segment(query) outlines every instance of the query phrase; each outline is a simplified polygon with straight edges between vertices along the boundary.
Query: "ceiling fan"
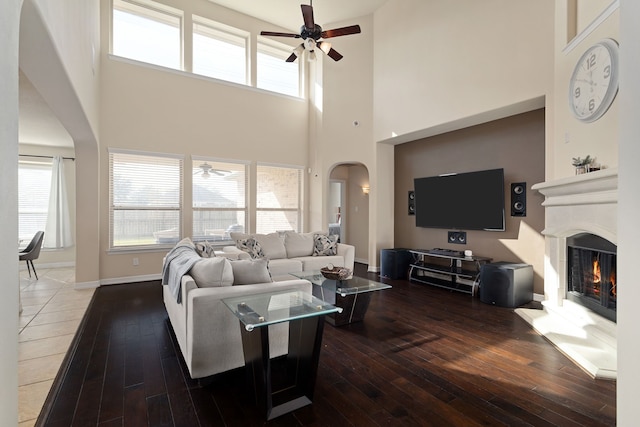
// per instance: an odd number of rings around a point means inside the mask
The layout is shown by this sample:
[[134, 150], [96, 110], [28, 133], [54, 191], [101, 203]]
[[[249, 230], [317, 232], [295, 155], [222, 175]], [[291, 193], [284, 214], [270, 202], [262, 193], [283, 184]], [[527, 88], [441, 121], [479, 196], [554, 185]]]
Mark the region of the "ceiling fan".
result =
[[210, 177], [211, 173], [220, 176], [224, 176], [231, 173], [231, 171], [218, 169], [214, 169], [211, 165], [206, 162], [197, 167], [201, 170], [195, 172], [194, 175], [201, 174], [201, 177], [206, 179]]
[[264, 36], [274, 36], [281, 37], [302, 38], [304, 42], [295, 48], [293, 52], [286, 60], [286, 62], [292, 62], [303, 53], [305, 49], [309, 51], [309, 60], [315, 59], [315, 48], [317, 47], [335, 61], [338, 61], [344, 57], [331, 47], [331, 43], [320, 39], [324, 39], [341, 36], [361, 33], [360, 25], [355, 25], [328, 30], [323, 30], [321, 26], [315, 23], [313, 13], [312, 0], [309, 5], [302, 4], [301, 7], [304, 24], [301, 26], [299, 34], [278, 32], [262, 31], [260, 34]]

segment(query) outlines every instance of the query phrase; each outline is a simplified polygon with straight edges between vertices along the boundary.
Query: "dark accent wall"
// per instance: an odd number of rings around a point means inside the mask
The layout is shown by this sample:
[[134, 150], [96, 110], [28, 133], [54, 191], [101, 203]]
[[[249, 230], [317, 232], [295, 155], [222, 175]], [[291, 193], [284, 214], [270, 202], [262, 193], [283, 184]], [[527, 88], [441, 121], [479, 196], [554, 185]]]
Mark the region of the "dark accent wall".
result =
[[[452, 132], [395, 146], [395, 211], [394, 238], [396, 247], [427, 249], [436, 247], [460, 250], [471, 249], [475, 255], [491, 257], [495, 261], [523, 262], [534, 266], [534, 292], [543, 294], [544, 239], [541, 233], [544, 227], [543, 197], [537, 192], [531, 190], [531, 185], [545, 181], [545, 110], [541, 109]], [[414, 178], [423, 177], [455, 172], [460, 173], [503, 167], [505, 175], [505, 198], [506, 232], [467, 230], [467, 245], [448, 244], [447, 229], [438, 229], [415, 227], [415, 217], [407, 213], [407, 195], [409, 190], [413, 190]], [[510, 187], [512, 182], [527, 182], [527, 208], [525, 217], [512, 217], [510, 206]], [[448, 200], [432, 200], [434, 207]], [[468, 209], [473, 212], [473, 205]]]

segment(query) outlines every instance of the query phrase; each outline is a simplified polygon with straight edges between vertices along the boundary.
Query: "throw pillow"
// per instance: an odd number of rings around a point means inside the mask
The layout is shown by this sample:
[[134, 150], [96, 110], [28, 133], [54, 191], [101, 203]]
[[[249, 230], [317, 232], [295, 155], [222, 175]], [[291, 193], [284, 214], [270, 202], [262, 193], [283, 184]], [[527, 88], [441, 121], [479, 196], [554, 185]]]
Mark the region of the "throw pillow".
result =
[[337, 255], [337, 240], [338, 236], [336, 235], [314, 234], [314, 249], [313, 256], [332, 255]]
[[262, 258], [265, 256], [260, 244], [253, 237], [249, 237], [251, 238], [237, 240], [236, 244], [237, 248], [249, 254], [253, 259]]
[[319, 233], [300, 233], [292, 231], [286, 231], [284, 243], [286, 249], [287, 257], [291, 258], [309, 256], [313, 255], [314, 249], [314, 234], [321, 234]]
[[270, 259], [280, 259], [287, 258], [287, 254], [283, 240], [281, 236], [277, 233], [263, 234], [256, 234], [252, 236], [259, 244], [264, 256]]
[[204, 258], [196, 262], [191, 268], [190, 273], [199, 288], [212, 287], [231, 286], [234, 280], [232, 267], [229, 260], [223, 257], [217, 257], [213, 258]]
[[215, 248], [213, 244], [207, 241], [203, 241], [205, 242], [199, 242], [195, 243], [195, 249], [198, 254], [202, 257], [204, 258], [208, 258], [215, 257]]
[[244, 260], [239, 260], [229, 261], [231, 265], [233, 273], [233, 285], [242, 285], [272, 282], [271, 276], [268, 269], [268, 261], [265, 257], [260, 259]]

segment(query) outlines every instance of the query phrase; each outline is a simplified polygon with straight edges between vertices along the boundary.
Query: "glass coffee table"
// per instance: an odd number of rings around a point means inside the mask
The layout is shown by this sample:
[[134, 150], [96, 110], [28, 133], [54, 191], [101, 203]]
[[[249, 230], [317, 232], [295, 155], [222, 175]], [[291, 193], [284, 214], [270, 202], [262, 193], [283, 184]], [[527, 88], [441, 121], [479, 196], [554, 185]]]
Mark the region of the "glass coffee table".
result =
[[[265, 412], [267, 421], [312, 403], [322, 339], [325, 316], [342, 310], [309, 294], [299, 291], [280, 291], [222, 299], [223, 302], [239, 320], [248, 381], [253, 386], [256, 402]], [[276, 378], [272, 375], [272, 361], [270, 357], [268, 325], [289, 322], [288, 352], [285, 362], [285, 369], [279, 371], [282, 375]]]
[[313, 285], [313, 295], [326, 302], [342, 309], [342, 312], [329, 314], [325, 320], [334, 326], [339, 326], [356, 322], [362, 321], [368, 308], [372, 292], [391, 288], [392, 286], [364, 278], [353, 276], [352, 278], [343, 280], [333, 280], [325, 278], [319, 270], [308, 271], [289, 273], [289, 274], [298, 278], [310, 281]]

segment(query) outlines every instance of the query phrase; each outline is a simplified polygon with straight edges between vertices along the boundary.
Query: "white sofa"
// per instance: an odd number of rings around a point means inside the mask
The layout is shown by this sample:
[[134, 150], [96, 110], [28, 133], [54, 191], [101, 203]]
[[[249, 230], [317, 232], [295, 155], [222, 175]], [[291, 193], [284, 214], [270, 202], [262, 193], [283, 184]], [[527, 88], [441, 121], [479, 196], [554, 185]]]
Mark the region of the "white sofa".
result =
[[[182, 264], [175, 262], [180, 274], [171, 270], [172, 252], [166, 256], [163, 275], [163, 298], [169, 319], [190, 374], [193, 379], [206, 377], [244, 366], [244, 359], [239, 321], [221, 300], [227, 298], [269, 292], [297, 290], [312, 294], [312, 285], [309, 281], [294, 278], [287, 273], [318, 269], [330, 263], [337, 266], [353, 269], [355, 248], [350, 245], [332, 243], [334, 255], [314, 255], [314, 241], [327, 241], [313, 233], [298, 233], [289, 232], [270, 235], [253, 235], [249, 237], [260, 243], [262, 259], [250, 259], [250, 254], [235, 247], [225, 247], [223, 251], [216, 251], [214, 257], [202, 259], [198, 253], [205, 256], [211, 255], [193, 244], [189, 238], [178, 243], [174, 249], [182, 248]], [[271, 358], [286, 354], [288, 350], [288, 323], [269, 326]], [[179, 291], [177, 279], [182, 273]], [[246, 235], [235, 235], [239, 240]]]
[[[174, 332], [191, 377], [197, 379], [245, 366], [239, 321], [221, 300], [225, 298], [276, 291], [297, 290], [312, 294], [312, 284], [305, 280], [291, 280], [243, 285], [228, 285], [208, 287], [198, 287], [193, 277], [189, 274], [182, 276], [181, 289], [182, 298], [180, 304], [172, 294], [168, 286], [163, 286], [163, 300]], [[288, 353], [288, 323], [269, 326], [271, 358]]]
[[[334, 238], [329, 245], [326, 233], [321, 232], [301, 233], [290, 231], [276, 233], [266, 234], [254, 234], [230, 233], [232, 239], [239, 243], [239, 247], [251, 239], [260, 247], [244, 248], [250, 252], [254, 248], [254, 256], [264, 257], [269, 260], [268, 267], [272, 277], [276, 279], [285, 279], [289, 273], [314, 270], [318, 270], [330, 264], [336, 267], [344, 267], [354, 270], [355, 246], [341, 243], [336, 243]], [[250, 254], [235, 246], [225, 246], [222, 252], [225, 256], [243, 258], [251, 258]], [[327, 245], [323, 248], [319, 246], [323, 243]]]

